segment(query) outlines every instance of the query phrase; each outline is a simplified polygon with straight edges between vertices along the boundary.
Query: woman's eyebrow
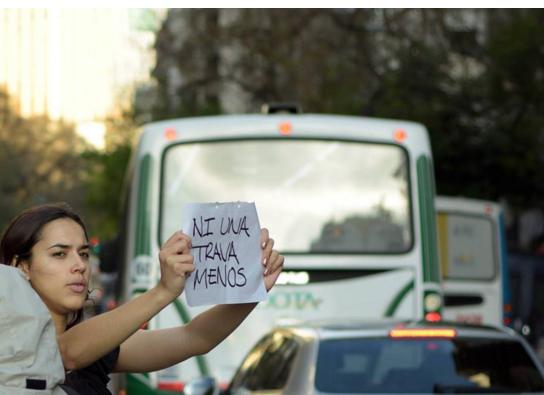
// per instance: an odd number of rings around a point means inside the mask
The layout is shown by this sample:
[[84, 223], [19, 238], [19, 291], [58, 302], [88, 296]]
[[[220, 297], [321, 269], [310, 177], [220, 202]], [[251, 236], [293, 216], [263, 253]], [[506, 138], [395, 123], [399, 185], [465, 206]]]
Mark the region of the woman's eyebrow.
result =
[[[68, 244], [57, 243], [53, 245], [52, 245], [46, 249], [58, 248], [67, 249], [68, 249], [72, 247], [72, 246]], [[86, 243], [87, 244], [83, 244], [77, 248], [79, 249], [77, 250], [86, 249], [91, 249], [90, 244]]]
[[70, 245], [66, 244], [57, 243], [57, 244], [52, 245], [46, 249], [59, 248], [66, 249], [71, 247]]

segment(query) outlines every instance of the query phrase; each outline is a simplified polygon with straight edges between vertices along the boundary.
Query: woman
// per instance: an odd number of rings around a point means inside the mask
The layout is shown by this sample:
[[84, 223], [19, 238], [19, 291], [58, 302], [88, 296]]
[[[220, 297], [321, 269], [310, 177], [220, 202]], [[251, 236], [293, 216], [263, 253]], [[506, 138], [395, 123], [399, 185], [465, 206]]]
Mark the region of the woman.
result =
[[[87, 298], [90, 274], [89, 259], [89, 244], [85, 225], [79, 216], [66, 204], [46, 204], [26, 210], [16, 217], [7, 228], [0, 243], [0, 261], [20, 269], [47, 307], [55, 324], [59, 349], [66, 372], [66, 385], [83, 395], [110, 394], [106, 387], [109, 372], [150, 372], [168, 367], [196, 355], [203, 354], [211, 350], [231, 333], [255, 307], [257, 303], [219, 305], [205, 311], [183, 326], [159, 330], [139, 330], [140, 327], [180, 295], [184, 289], [186, 278], [194, 269], [190, 238], [181, 232], [174, 233], [161, 248], [159, 256], [161, 278], [158, 284], [147, 292], [109, 312], [81, 321], [82, 309]], [[274, 240], [269, 238], [267, 229], [262, 229], [261, 236], [265, 286], [267, 291], [272, 288], [282, 269], [284, 258], [273, 248]]]

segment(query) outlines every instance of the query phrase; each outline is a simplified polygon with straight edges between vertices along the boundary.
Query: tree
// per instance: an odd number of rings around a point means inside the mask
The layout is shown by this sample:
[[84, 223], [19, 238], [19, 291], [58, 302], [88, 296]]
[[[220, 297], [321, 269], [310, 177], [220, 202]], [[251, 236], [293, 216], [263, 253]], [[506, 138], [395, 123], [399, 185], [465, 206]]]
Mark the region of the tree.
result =
[[154, 119], [192, 115], [218, 114], [221, 110], [218, 97], [219, 71], [219, 58], [218, 19], [219, 11], [215, 9], [202, 10], [198, 9], [175, 9], [169, 11], [166, 19], [157, 35], [155, 47], [158, 61], [153, 73], [157, 81], [159, 89], [158, 102], [153, 111]]
[[38, 204], [57, 201], [65, 201], [84, 217], [90, 235], [105, 239], [113, 237], [116, 233], [122, 208], [123, 181], [130, 154], [135, 129], [131, 113], [127, 112], [120, 118], [110, 118], [106, 120], [107, 130], [105, 150], [101, 151], [91, 146], [76, 133], [73, 126], [60, 121], [54, 122], [43, 116], [39, 117], [23, 118], [11, 106], [8, 94], [0, 91], [0, 174], [0, 224], [2, 228], [22, 209]]
[[413, 120], [425, 124], [430, 131], [439, 193], [497, 200], [504, 197], [516, 207], [539, 205], [544, 186], [540, 173], [543, 167], [544, 87], [543, 10], [445, 9], [311, 9], [297, 10], [232, 9], [228, 10], [171, 10], [157, 38], [157, 65], [154, 72], [161, 94], [158, 117], [202, 114], [213, 108], [212, 112], [253, 111], [266, 101], [297, 101], [305, 111], [352, 114]]
[[368, 32], [363, 29], [348, 29], [341, 25], [365, 20], [371, 11], [357, 10], [352, 12], [311, 9], [298, 11], [277, 9], [206, 10], [171, 10], [157, 36], [155, 47], [158, 59], [153, 75], [157, 81], [159, 98], [154, 114], [155, 119], [180, 116], [219, 113], [233, 108], [237, 111], [253, 110], [265, 102], [278, 101], [297, 101], [303, 106], [317, 111], [343, 113], [348, 108], [351, 113], [360, 113], [362, 100], [366, 92], [363, 88], [369, 64], [367, 53], [359, 49], [368, 47]]
[[543, 208], [542, 199], [544, 188], [541, 170], [544, 166], [544, 44], [540, 38], [544, 33], [544, 10], [512, 10], [511, 14], [500, 10], [492, 13], [489, 21], [490, 38], [486, 51], [488, 70], [485, 79], [488, 95], [487, 113], [493, 126], [493, 134], [489, 136], [489, 143], [494, 151], [495, 156], [487, 160], [495, 165], [493, 182], [502, 190], [506, 190], [509, 198], [516, 206], [531, 205]]
[[132, 149], [132, 144], [135, 135], [136, 125], [133, 120], [133, 114], [129, 111], [125, 111], [120, 118], [109, 118], [105, 120], [107, 132], [105, 148], [101, 150], [88, 148], [83, 155], [88, 167], [88, 172], [82, 180], [85, 184], [87, 193], [85, 199], [85, 203], [88, 209], [93, 212], [91, 227], [93, 234], [98, 236], [102, 240], [111, 239], [116, 235], [121, 217], [124, 203], [123, 198], [126, 192], [124, 181]]
[[86, 147], [86, 143], [76, 134], [72, 125], [61, 122], [52, 122], [45, 117], [22, 118], [12, 107], [7, 93], [0, 92], [0, 166], [0, 226], [4, 227], [11, 218], [22, 209], [37, 204], [54, 201], [66, 201], [85, 215], [84, 188], [80, 181], [86, 170], [85, 164], [80, 155]]

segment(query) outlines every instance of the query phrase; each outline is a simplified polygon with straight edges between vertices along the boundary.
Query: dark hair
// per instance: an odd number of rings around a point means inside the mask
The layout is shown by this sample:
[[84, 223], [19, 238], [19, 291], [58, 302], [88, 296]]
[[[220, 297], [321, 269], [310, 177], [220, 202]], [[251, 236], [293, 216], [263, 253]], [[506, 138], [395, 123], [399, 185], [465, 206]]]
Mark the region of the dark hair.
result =
[[[32, 247], [40, 240], [43, 227], [47, 224], [57, 219], [67, 218], [73, 220], [81, 226], [87, 239], [88, 239], [87, 231], [83, 221], [73, 210], [68, 204], [60, 202], [40, 205], [32, 207], [23, 211], [12, 220], [3, 233], [0, 243], [0, 263], [11, 265], [15, 257], [15, 266], [18, 266], [20, 262], [31, 259], [32, 253]], [[73, 325], [81, 320], [83, 310], [81, 309], [71, 321], [69, 326]]]

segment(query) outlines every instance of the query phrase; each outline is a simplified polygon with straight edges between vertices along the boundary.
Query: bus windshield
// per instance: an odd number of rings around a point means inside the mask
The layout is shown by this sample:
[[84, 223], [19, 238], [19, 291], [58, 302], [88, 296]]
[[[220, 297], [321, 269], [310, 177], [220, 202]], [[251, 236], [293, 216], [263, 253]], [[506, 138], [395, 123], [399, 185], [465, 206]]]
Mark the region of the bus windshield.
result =
[[161, 182], [161, 210], [160, 241], [180, 227], [184, 202], [255, 201], [261, 224], [265, 224], [284, 253], [315, 254], [339, 253], [354, 254], [383, 253], [389, 254], [402, 253], [411, 249], [413, 241], [410, 210], [410, 191], [408, 179], [408, 159], [406, 151], [398, 145], [350, 141], [307, 139], [245, 139], [176, 144], [166, 150], [163, 163]]
[[493, 223], [489, 217], [480, 216], [472, 214], [450, 213], [438, 213], [439, 237], [440, 241], [439, 246], [443, 275], [445, 279], [466, 280], [494, 280], [498, 269], [496, 253], [497, 248], [494, 242], [496, 236], [494, 234]]

